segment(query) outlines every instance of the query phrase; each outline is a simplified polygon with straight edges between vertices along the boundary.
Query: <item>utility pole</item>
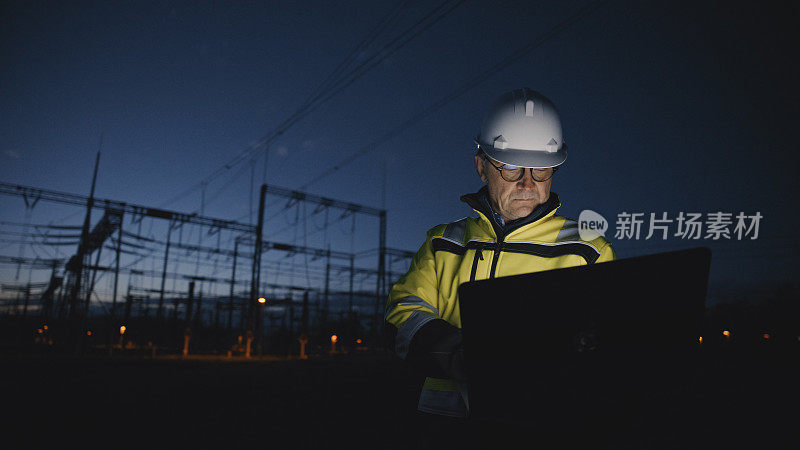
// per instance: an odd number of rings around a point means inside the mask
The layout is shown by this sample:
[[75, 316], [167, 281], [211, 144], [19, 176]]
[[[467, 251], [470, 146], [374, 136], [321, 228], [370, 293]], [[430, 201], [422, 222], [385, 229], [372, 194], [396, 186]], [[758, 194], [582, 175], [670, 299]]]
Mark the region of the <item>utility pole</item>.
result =
[[239, 239], [237, 236], [234, 241], [233, 267], [232, 270], [230, 291], [228, 315], [227, 326], [228, 330], [232, 330], [232, 318], [234, 306], [234, 296], [235, 292], [236, 272], [238, 251]]
[[193, 321], [198, 329], [202, 327], [202, 323], [203, 321], [202, 316], [203, 312], [202, 305], [202, 283], [198, 290], [198, 294], [196, 304], [196, 311], [194, 315], [194, 319]]
[[352, 313], [353, 309], [354, 291], [354, 261], [355, 257], [352, 253], [350, 257], [349, 274], [349, 288], [348, 293], [349, 291], [348, 302], [348, 313]]
[[309, 292], [305, 291], [303, 295], [302, 307], [301, 312], [301, 333], [306, 334], [308, 333], [309, 323]]
[[157, 312], [157, 318], [159, 321], [162, 317], [165, 285], [170, 245], [171, 233], [173, 226], [171, 219], [168, 223], [168, 229], [163, 268], [160, 292], [158, 305]]
[[193, 309], [194, 292], [195, 286], [195, 281], [189, 281], [189, 287], [187, 303], [185, 314], [185, 324], [188, 328], [191, 324]]
[[[94, 268], [90, 268], [91, 274], [91, 281], [86, 288], [87, 292], [83, 309], [86, 313], [85, 314], [88, 318], [88, 314], [91, 296], [93, 289], [96, 277], [97, 269], [95, 268], [99, 267], [99, 263], [102, 249], [102, 244], [97, 249], [97, 255], [95, 261]], [[87, 322], [84, 320], [84, 324]]]
[[380, 331], [382, 327], [382, 312], [385, 304], [386, 286], [385, 274], [386, 246], [386, 223], [387, 221], [386, 210], [381, 210], [379, 214], [380, 221], [379, 240], [378, 271], [376, 291], [376, 295], [375, 308], [373, 322], [374, 320], [373, 330], [376, 337], [380, 335]]
[[[77, 355], [82, 352], [84, 337], [84, 331], [88, 318], [88, 302], [85, 309], [80, 310], [80, 296], [82, 283], [88, 282], [88, 271], [86, 267], [90, 265], [90, 255], [87, 254], [89, 243], [89, 230], [91, 222], [91, 211], [94, 205], [94, 196], [100, 156], [100, 150], [98, 150], [94, 167], [90, 195], [87, 202], [87, 208], [81, 234], [77, 257], [77, 261], [79, 265], [79, 269], [76, 274], [76, 279], [75, 284], [70, 295], [70, 304], [71, 302], [70, 314], [73, 318], [74, 327], [73, 331], [76, 345], [75, 349]], [[102, 146], [102, 133], [101, 135], [100, 146]], [[83, 280], [85, 276], [87, 279]]]
[[131, 293], [131, 285], [128, 285], [126, 296], [126, 302], [123, 319], [123, 324], [128, 324], [129, 322], [132, 307], [132, 303], [134, 299]]
[[53, 304], [58, 292], [63, 286], [63, 278], [57, 277], [57, 271], [58, 263], [54, 259], [52, 266], [52, 270], [49, 287], [42, 297], [42, 307], [40, 315], [44, 320], [48, 319], [53, 313]]
[[263, 242], [263, 233], [264, 215], [265, 199], [267, 191], [267, 184], [261, 184], [259, 206], [257, 221], [253, 261], [251, 275], [251, 285], [248, 309], [249, 324], [248, 329], [256, 340], [256, 344], [260, 346], [263, 323], [262, 310], [258, 302], [260, 283], [261, 261]]
[[24, 297], [24, 302], [22, 314], [23, 318], [27, 316], [28, 304], [29, 306], [30, 292], [31, 287], [30, 280], [26, 285], [24, 291], [25, 292]]
[[[323, 298], [325, 304], [328, 304], [329, 298], [329, 293], [330, 287], [329, 289], [330, 279], [330, 248], [328, 248], [327, 253], [327, 259], [325, 275], [324, 297]], [[308, 297], [307, 290], [304, 297], [306, 302]]]
[[184, 334], [184, 344], [182, 352], [183, 357], [185, 358], [188, 356], [189, 346], [190, 341], [192, 333], [192, 322], [193, 302], [195, 282], [190, 280], [186, 312]]
[[115, 316], [115, 312], [117, 300], [117, 294], [119, 275], [120, 266], [121, 248], [123, 228], [124, 214], [124, 210], [120, 210], [120, 221], [118, 231], [118, 235], [116, 253], [115, 273], [114, 280], [114, 288], [112, 296], [112, 300], [111, 315], [112, 321]]

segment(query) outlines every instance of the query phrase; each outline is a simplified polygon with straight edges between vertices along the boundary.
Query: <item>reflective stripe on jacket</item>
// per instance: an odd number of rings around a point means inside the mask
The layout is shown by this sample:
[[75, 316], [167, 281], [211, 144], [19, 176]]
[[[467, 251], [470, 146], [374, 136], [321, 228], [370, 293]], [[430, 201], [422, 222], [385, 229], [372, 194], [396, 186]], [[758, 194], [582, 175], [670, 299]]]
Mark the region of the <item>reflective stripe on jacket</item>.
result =
[[[503, 227], [490, 218], [491, 212], [485, 199], [486, 186], [477, 193], [461, 197], [479, 214], [477, 218], [468, 217], [451, 223], [438, 225], [428, 231], [426, 240], [412, 260], [409, 270], [390, 290], [386, 310], [385, 321], [396, 327], [395, 350], [399, 357], [406, 358], [413, 335], [428, 321], [440, 318], [459, 328], [461, 324], [457, 288], [462, 282], [528, 273], [615, 260], [615, 254], [609, 242], [601, 236], [587, 242], [580, 239], [577, 221], [554, 215], [560, 204], [557, 194], [551, 192], [549, 200], [536, 208], [528, 217], [511, 222]], [[453, 380], [427, 377], [423, 386], [418, 407], [419, 411], [464, 418], [467, 410], [457, 385]]]

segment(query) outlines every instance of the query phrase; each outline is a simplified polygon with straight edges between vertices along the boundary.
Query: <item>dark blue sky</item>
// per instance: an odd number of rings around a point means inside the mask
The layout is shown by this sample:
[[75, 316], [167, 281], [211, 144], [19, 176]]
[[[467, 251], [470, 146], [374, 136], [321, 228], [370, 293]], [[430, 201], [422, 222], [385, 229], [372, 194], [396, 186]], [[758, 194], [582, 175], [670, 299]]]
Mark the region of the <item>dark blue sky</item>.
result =
[[[318, 176], [383, 136], [574, 14], [588, 2], [465, 2], [270, 143], [266, 182], [389, 210], [388, 245], [416, 251], [428, 228], [472, 213], [458, 198], [481, 187], [472, 163], [473, 143], [483, 114], [495, 95], [525, 85], [548, 96], [559, 109], [570, 154], [552, 186], [562, 199], [561, 214], [576, 218], [582, 209], [593, 209], [610, 221], [619, 257], [704, 244], [715, 250], [711, 283], [718, 288], [793, 278], [798, 247], [795, 166], [798, 137], [797, 61], [792, 24], [798, 16], [795, 9], [721, 2], [643, 2], [611, 0], [424, 118], [328, 176]], [[169, 202], [256, 143], [290, 115], [397, 3], [364, 1], [182, 2], [3, 2], [0, 11], [0, 175], [2, 181], [88, 195], [94, 157], [103, 135], [97, 196], [189, 212], [200, 209], [200, 188]], [[679, 212], [763, 214], [757, 241], [616, 240], [613, 225], [619, 212], [667, 213], [673, 219]], [[208, 184], [204, 215], [249, 221], [251, 174], [255, 185], [261, 183], [265, 152], [257, 151], [254, 161], [236, 165]], [[360, 56], [364, 60], [436, 6], [439, 2], [411, 1]], [[1, 197], [4, 220], [20, 220], [19, 198]], [[369, 246], [375, 246], [374, 224], [364, 223]]]

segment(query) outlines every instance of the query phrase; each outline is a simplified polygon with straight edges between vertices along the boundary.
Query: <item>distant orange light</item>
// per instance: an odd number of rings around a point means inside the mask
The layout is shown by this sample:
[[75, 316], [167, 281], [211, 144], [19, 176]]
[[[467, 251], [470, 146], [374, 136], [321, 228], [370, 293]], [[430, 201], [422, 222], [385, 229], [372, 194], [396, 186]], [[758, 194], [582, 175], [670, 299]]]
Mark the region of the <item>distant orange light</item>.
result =
[[332, 335], [331, 335], [330, 339], [332, 343], [336, 343], [338, 340], [338, 336], [334, 334]]
[[48, 328], [48, 326], [47, 325], [43, 325], [42, 329], [43, 328], [45, 330], [49, 329]]
[[770, 339], [770, 335], [769, 333], [765, 333], [762, 335], [763, 339], [767, 340]]
[[724, 330], [722, 333], [724, 336], [729, 337], [730, 335], [730, 331], [728, 330]]
[[91, 336], [92, 334], [93, 333], [89, 330], [87, 330], [86, 334], [88, 335], [86, 336]]
[[258, 302], [262, 304], [266, 303], [266, 299], [264, 297], [260, 297], [258, 300]]
[[361, 344], [362, 342], [362, 341], [360, 338], [356, 340], [357, 345], [358, 344]]
[[123, 326], [120, 327], [120, 334], [123, 335], [126, 331], [127, 327], [123, 325]]
[[703, 342], [703, 338], [701, 335], [698, 340], [700, 344], [701, 343]]
[[44, 333], [43, 332], [43, 329], [41, 328], [36, 330], [38, 331], [37, 332], [40, 334]]

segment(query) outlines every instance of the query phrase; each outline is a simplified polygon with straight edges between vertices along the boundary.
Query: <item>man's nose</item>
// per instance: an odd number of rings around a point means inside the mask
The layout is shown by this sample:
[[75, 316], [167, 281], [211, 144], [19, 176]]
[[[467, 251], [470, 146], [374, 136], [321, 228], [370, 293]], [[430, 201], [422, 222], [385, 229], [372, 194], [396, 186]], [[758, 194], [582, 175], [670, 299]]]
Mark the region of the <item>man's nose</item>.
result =
[[532, 189], [535, 185], [535, 180], [534, 180], [530, 169], [526, 168], [524, 174], [523, 172], [523, 177], [519, 180], [518, 180], [517, 184], [519, 188], [528, 189]]

